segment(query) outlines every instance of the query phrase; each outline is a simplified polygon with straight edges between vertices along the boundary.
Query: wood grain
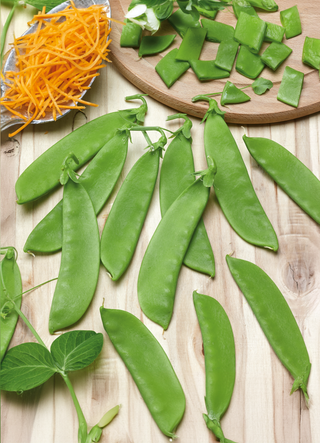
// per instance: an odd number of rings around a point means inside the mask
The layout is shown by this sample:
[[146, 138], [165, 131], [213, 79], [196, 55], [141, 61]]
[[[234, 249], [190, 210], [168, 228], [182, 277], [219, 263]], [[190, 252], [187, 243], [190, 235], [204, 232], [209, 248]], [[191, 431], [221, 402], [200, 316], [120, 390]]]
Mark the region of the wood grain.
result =
[[[305, 36], [319, 38], [318, 24], [320, 19], [320, 13], [317, 0], [305, 0], [299, 9], [303, 32], [300, 36], [282, 41], [294, 50], [289, 57], [275, 73], [266, 66], [260, 76], [273, 81], [274, 87], [267, 93], [262, 96], [256, 95], [251, 88], [246, 89], [246, 93], [251, 97], [251, 101], [243, 104], [231, 105], [223, 110], [227, 111], [225, 118], [227, 122], [245, 124], [257, 124], [287, 121], [320, 111], [320, 94], [319, 75], [318, 71], [303, 64], [301, 60]], [[230, 78], [201, 83], [190, 68], [169, 90], [154, 69], [156, 65], [166, 53], [175, 47], [179, 47], [181, 40], [178, 34], [171, 46], [161, 54], [145, 57], [139, 60], [137, 49], [120, 47], [121, 24], [114, 22], [112, 28], [111, 59], [121, 74], [142, 91], [147, 93], [158, 101], [179, 111], [198, 117], [203, 117], [207, 109], [207, 105], [202, 102], [192, 103], [191, 99], [196, 95], [222, 91], [227, 79], [239, 87], [250, 85], [253, 81], [237, 73], [234, 66]], [[276, 100], [284, 69], [286, 65], [305, 73], [303, 89], [299, 105], [297, 109]], [[297, 4], [291, 0], [278, 0], [279, 11], [274, 13], [260, 11], [259, 15], [263, 20], [275, 23], [280, 25], [280, 11]], [[111, 0], [112, 17], [123, 22], [130, 0]], [[200, 58], [204, 60], [211, 60], [215, 58], [218, 47], [218, 43], [205, 42]], [[215, 20], [235, 27], [236, 19], [231, 8], [219, 12]], [[174, 29], [165, 21], [158, 34], [175, 33]], [[261, 52], [268, 46], [264, 42]]]
[[[243, 157], [258, 196], [278, 235], [280, 247], [277, 254], [245, 243], [231, 230], [212, 192], [204, 217], [205, 222], [216, 260], [216, 275], [214, 280], [183, 267], [179, 278], [173, 320], [165, 333], [142, 314], [137, 299], [137, 278], [143, 254], [160, 219], [158, 185], [131, 265], [123, 279], [116, 283], [111, 281], [102, 267], [95, 297], [86, 315], [73, 329], [89, 329], [104, 333], [104, 350], [92, 366], [70, 375], [85, 416], [90, 426], [94, 425], [107, 410], [116, 404], [122, 405], [119, 415], [103, 432], [100, 443], [164, 443], [169, 441], [157, 428], [132, 379], [105, 333], [100, 320], [99, 309], [104, 300], [105, 307], [125, 309], [140, 318], [157, 338], [167, 353], [185, 391], [187, 402], [186, 413], [177, 431], [181, 443], [213, 443], [215, 439], [205, 426], [202, 415], [205, 410], [205, 372], [201, 336], [192, 302], [193, 290], [215, 297], [224, 307], [231, 321], [236, 343], [236, 383], [231, 403], [221, 423], [226, 436], [238, 443], [320, 443], [320, 253], [320, 227], [286, 196], [249, 156], [242, 139], [244, 129], [236, 125], [229, 125]], [[23, 246], [30, 231], [61, 198], [61, 190], [31, 204], [20, 206], [15, 203], [14, 185], [18, 176], [36, 158], [54, 143], [77, 127], [104, 113], [133, 106], [124, 101], [125, 96], [134, 94], [139, 91], [110, 64], [104, 69], [87, 96], [88, 100], [99, 103], [99, 108], [87, 108], [84, 113], [73, 113], [56, 123], [30, 127], [10, 141], [7, 131], [2, 134], [1, 155], [1, 246], [11, 245], [17, 247], [24, 291], [59, 274], [60, 254], [31, 256], [23, 252]], [[300, 392], [289, 395], [293, 379], [274, 354], [243, 296], [234, 282], [225, 263], [225, 256], [232, 252], [236, 257], [252, 261], [265, 270], [279, 287], [289, 304], [299, 324], [309, 352], [312, 366], [308, 387], [311, 403], [308, 411]], [[40, 388], [18, 395], [4, 392], [1, 396], [1, 443], [77, 443], [77, 417], [68, 390], [58, 375]], [[320, 178], [320, 115], [316, 114], [285, 123], [250, 126], [245, 128], [248, 135], [271, 138], [287, 148], [309, 167], [316, 176]], [[48, 334], [48, 319], [55, 281], [23, 297], [22, 309], [49, 347], [55, 337]], [[144, 153], [145, 143], [144, 138], [135, 132], [124, 169], [116, 188], [97, 219], [101, 232], [121, 182], [137, 159]], [[149, 97], [146, 125], [159, 124], [172, 130], [180, 126], [178, 121], [166, 122], [166, 117], [175, 111]], [[203, 126], [197, 118], [193, 118], [192, 136], [196, 170], [206, 166], [203, 144]], [[35, 340], [20, 320], [11, 346]], [[16, 16], [13, 28], [17, 36], [25, 26], [27, 10]]]

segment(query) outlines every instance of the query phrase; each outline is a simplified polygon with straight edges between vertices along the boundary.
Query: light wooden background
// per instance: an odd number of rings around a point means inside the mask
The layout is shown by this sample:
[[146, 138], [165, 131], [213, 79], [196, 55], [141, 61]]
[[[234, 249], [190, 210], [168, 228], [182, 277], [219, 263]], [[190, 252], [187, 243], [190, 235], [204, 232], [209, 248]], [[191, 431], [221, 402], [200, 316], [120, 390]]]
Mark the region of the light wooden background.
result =
[[[94, 425], [109, 408], [121, 403], [120, 414], [103, 433], [101, 443], [162, 443], [168, 440], [159, 430], [150, 415], [132, 379], [103, 330], [98, 310], [104, 299], [105, 307], [126, 309], [141, 319], [157, 338], [167, 353], [180, 380], [187, 399], [186, 413], [176, 433], [182, 443], [207, 443], [216, 441], [203, 422], [205, 384], [204, 361], [200, 332], [192, 302], [192, 293], [195, 289], [218, 299], [225, 309], [232, 324], [236, 346], [236, 382], [231, 404], [222, 421], [225, 436], [239, 443], [320, 443], [320, 355], [319, 351], [320, 313], [320, 227], [297, 207], [250, 158], [242, 140], [244, 130], [250, 136], [268, 137], [285, 146], [320, 177], [319, 136], [320, 116], [316, 115], [281, 124], [246, 127], [230, 126], [244, 159], [257, 194], [277, 233], [280, 245], [278, 253], [260, 249], [246, 243], [231, 230], [212, 193], [204, 218], [216, 260], [216, 277], [212, 279], [184, 268], [179, 277], [174, 314], [169, 328], [165, 333], [142, 314], [138, 303], [136, 287], [139, 268], [144, 251], [160, 219], [159, 200], [157, 186], [132, 264], [123, 279], [117, 283], [112, 283], [102, 266], [96, 294], [87, 314], [73, 329], [91, 329], [104, 334], [104, 348], [98, 359], [88, 368], [70, 375], [85, 416], [90, 426]], [[38, 127], [31, 126], [10, 141], [7, 131], [2, 134], [1, 157], [1, 246], [14, 245], [20, 254], [18, 260], [25, 290], [58, 275], [60, 254], [33, 257], [23, 252], [24, 242], [32, 229], [61, 198], [61, 189], [34, 203], [22, 206], [16, 205], [14, 186], [19, 174], [47, 148], [77, 127], [102, 114], [131, 106], [124, 101], [124, 97], [139, 92], [109, 64], [86, 98], [99, 104], [99, 108], [87, 108], [85, 113], [72, 113], [59, 122]], [[300, 393], [289, 395], [293, 380], [274, 354], [245, 300], [233, 280], [225, 262], [225, 256], [232, 252], [237, 257], [252, 261], [264, 269], [277, 284], [291, 307], [303, 334], [310, 356], [312, 367], [308, 388], [311, 400], [309, 411]], [[61, 378], [57, 375], [41, 387], [18, 396], [14, 393], [1, 393], [1, 443], [77, 443], [77, 418], [70, 395]], [[54, 338], [48, 334], [48, 318], [55, 281], [25, 296], [21, 308], [49, 347]], [[120, 181], [98, 218], [101, 231], [121, 182], [131, 167], [144, 151], [145, 143], [140, 135], [135, 134]], [[166, 117], [175, 111], [148, 98], [149, 108], [146, 125], [159, 124], [171, 129], [178, 128], [178, 122], [165, 123]], [[203, 146], [203, 125], [194, 117], [192, 133], [196, 170], [206, 167]], [[11, 345], [35, 340], [20, 320]], [[26, 17], [31, 16], [27, 9], [16, 15], [12, 28], [18, 36], [25, 27]], [[2, 23], [9, 10], [3, 7]]]

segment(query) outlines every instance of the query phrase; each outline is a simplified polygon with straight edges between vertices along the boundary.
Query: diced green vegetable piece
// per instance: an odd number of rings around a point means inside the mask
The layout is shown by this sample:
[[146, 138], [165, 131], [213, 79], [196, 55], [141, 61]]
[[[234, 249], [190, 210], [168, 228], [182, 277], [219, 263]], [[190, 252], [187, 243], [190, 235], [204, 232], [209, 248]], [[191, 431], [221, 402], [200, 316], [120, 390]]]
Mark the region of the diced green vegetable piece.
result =
[[139, 57], [156, 54], [163, 51], [169, 47], [173, 41], [175, 39], [176, 35], [165, 35], [161, 36], [144, 36], [141, 41], [141, 43], [139, 49]]
[[260, 95], [264, 94], [268, 90], [270, 90], [273, 86], [273, 82], [270, 80], [260, 77], [254, 81], [251, 86], [255, 94]]
[[277, 11], [278, 10], [278, 6], [275, 2], [274, 0], [248, 0], [251, 5], [258, 8], [271, 12]]
[[176, 60], [176, 56], [179, 48], [174, 48], [159, 61], [155, 67], [156, 71], [169, 89], [172, 86], [190, 66], [188, 62]]
[[207, 81], [217, 79], [226, 78], [230, 76], [230, 73], [217, 67], [214, 60], [206, 61], [208, 60], [190, 60], [191, 67], [200, 81]]
[[124, 19], [125, 25], [123, 26], [121, 35], [120, 40], [120, 46], [123, 47], [130, 47], [137, 48], [139, 47], [142, 33], [142, 28], [138, 24], [134, 23], [127, 19]]
[[285, 29], [285, 34], [287, 39], [294, 37], [302, 33], [301, 23], [300, 18], [299, 12], [297, 7], [296, 5], [292, 7], [287, 9], [280, 12], [280, 19], [282, 24]]
[[291, 54], [292, 50], [291, 48], [282, 43], [280, 43], [272, 42], [268, 47], [263, 53], [261, 56], [261, 60], [270, 68], [274, 71], [282, 64], [287, 57]]
[[214, 20], [218, 12], [218, 9], [208, 10], [200, 7], [196, 5], [194, 5], [197, 10], [201, 15], [210, 19]]
[[252, 52], [257, 54], [261, 47], [264, 38], [266, 27], [266, 23], [258, 17], [251, 16], [247, 14], [242, 12], [239, 17], [235, 30], [234, 35], [234, 39], [240, 43], [247, 46]]
[[281, 43], [283, 39], [285, 33], [285, 29], [281, 26], [273, 23], [267, 22], [266, 21], [267, 26], [264, 38], [264, 41], [269, 42], [276, 42]]
[[234, 34], [234, 29], [232, 26], [222, 23], [214, 21], [207, 19], [201, 19], [201, 21], [203, 28], [207, 30], [207, 32], [206, 39], [209, 41], [219, 43], [224, 40], [229, 40], [233, 38]]
[[201, 28], [189, 28], [184, 37], [180, 45], [176, 58], [178, 60], [186, 61], [195, 60], [199, 59], [206, 35], [207, 31], [206, 29], [199, 27]]
[[233, 0], [232, 5], [234, 13], [237, 19], [238, 18], [239, 18], [241, 12], [247, 13], [249, 15], [258, 17], [258, 15], [256, 11], [253, 7], [248, 1], [244, 0]]
[[319, 69], [320, 65], [320, 39], [316, 38], [314, 38], [306, 37], [304, 43], [302, 55], [302, 62], [316, 69]]
[[184, 13], [181, 9], [179, 9], [173, 13], [168, 19], [168, 21], [178, 34], [183, 38], [187, 31], [189, 27], [199, 27], [201, 26], [199, 20], [195, 20], [193, 16], [189, 14]]
[[254, 79], [259, 76], [263, 69], [265, 65], [261, 60], [259, 55], [254, 54], [245, 46], [240, 46], [240, 48], [237, 59], [236, 64], [236, 70], [241, 74], [249, 78]]
[[281, 83], [279, 89], [277, 97], [278, 100], [294, 107], [298, 107], [300, 97], [302, 89], [304, 77], [303, 73], [292, 68], [286, 65]]
[[232, 39], [233, 40], [225, 40], [221, 42], [218, 48], [218, 49], [215, 61], [215, 65], [220, 68], [226, 70], [230, 72], [232, 69], [237, 53], [239, 45], [239, 43]]
[[220, 102], [223, 106], [227, 104], [234, 104], [247, 102], [248, 101], [252, 99], [240, 89], [235, 86], [232, 82], [228, 81], [227, 81], [223, 90]]

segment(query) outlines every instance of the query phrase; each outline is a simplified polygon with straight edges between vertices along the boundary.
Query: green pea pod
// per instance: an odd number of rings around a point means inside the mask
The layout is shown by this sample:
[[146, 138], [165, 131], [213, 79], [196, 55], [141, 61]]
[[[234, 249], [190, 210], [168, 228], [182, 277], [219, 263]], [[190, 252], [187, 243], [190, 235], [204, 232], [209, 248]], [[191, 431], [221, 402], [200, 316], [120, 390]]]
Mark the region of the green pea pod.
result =
[[235, 28], [234, 39], [241, 44], [246, 45], [252, 53], [258, 54], [262, 45], [266, 29], [266, 22], [259, 18], [245, 13], [241, 12]]
[[49, 331], [52, 335], [55, 331], [71, 326], [83, 316], [87, 309], [93, 297], [98, 280], [100, 260], [100, 241], [97, 221], [94, 209], [88, 194], [81, 183], [75, 183], [70, 179], [65, 185], [63, 199], [63, 236], [61, 262], [58, 279], [53, 298], [49, 319]]
[[220, 102], [222, 106], [226, 106], [224, 105], [229, 104], [243, 103], [251, 100], [251, 98], [240, 89], [235, 86], [232, 82], [228, 81], [227, 81], [225, 85], [222, 93]]
[[244, 134], [243, 139], [247, 148], [252, 156], [257, 162], [288, 195], [311, 217], [320, 225], [320, 182], [317, 178], [305, 165], [286, 149], [279, 144], [269, 139], [256, 137], [248, 137]]
[[209, 109], [206, 115], [206, 122], [204, 132], [204, 142], [206, 155], [214, 159], [217, 167], [217, 172], [214, 187], [217, 198], [223, 212], [231, 226], [244, 240], [257, 246], [269, 248], [275, 251], [278, 249], [278, 241], [274, 230], [258, 199], [251, 182], [246, 168], [236, 143], [230, 130], [224, 120], [223, 116], [224, 112], [220, 111], [216, 101], [205, 96], [197, 96], [193, 100], [203, 99], [209, 101]]
[[121, 277], [128, 267], [134, 253], [152, 197], [158, 174], [161, 148], [155, 151], [151, 150], [144, 154], [135, 164], [127, 176], [119, 191], [106, 221], [101, 238], [101, 260], [108, 272], [112, 280], [116, 281]]
[[[128, 146], [128, 140], [130, 133], [125, 130], [118, 130], [114, 137], [110, 139], [96, 155], [89, 164], [79, 179], [79, 180], [88, 193], [92, 202], [96, 214], [98, 214], [109, 197], [116, 183], [123, 168], [127, 154]], [[34, 252], [51, 253], [60, 250], [62, 246], [62, 199], [38, 224], [30, 234], [24, 246], [24, 252], [30, 251]]]
[[222, 442], [230, 441], [225, 439], [221, 428], [220, 421], [229, 405], [232, 396], [235, 380], [235, 346], [233, 334], [230, 322], [226, 313], [218, 301], [213, 298], [206, 295], [199, 294], [194, 290], [193, 299], [195, 308], [201, 331], [203, 342], [205, 361], [206, 383], [206, 392], [205, 401], [208, 415], [203, 414], [207, 426], [216, 436]]
[[278, 10], [278, 6], [275, 2], [274, 0], [248, 0], [249, 3], [253, 6], [270, 12], [274, 12]]
[[307, 391], [307, 384], [311, 366], [308, 353], [302, 335], [295, 319], [285, 299], [279, 289], [267, 274], [260, 268], [256, 265], [247, 261], [227, 256], [226, 259], [232, 276], [247, 300], [257, 319], [270, 344], [280, 360], [294, 378], [291, 394], [300, 388], [303, 391], [307, 405], [309, 399]]
[[185, 397], [181, 385], [167, 356], [160, 344], [144, 324], [137, 318], [128, 312], [120, 310], [108, 309], [101, 307], [100, 312], [103, 325], [111, 341], [130, 372], [151, 414], [161, 431], [168, 437], [175, 438], [174, 433], [184, 414], [185, 408]]
[[204, 187], [203, 183], [199, 179], [185, 189], [169, 208], [160, 222], [150, 242], [143, 258], [138, 278], [138, 297], [141, 308], [147, 317], [167, 329], [172, 316], [176, 287], [179, 274], [183, 261], [185, 255], [195, 229], [198, 224], [207, 203], [209, 195], [209, 188]]
[[[6, 248], [1, 248], [1, 254], [4, 253], [4, 257], [0, 263], [0, 343], [0, 364], [5, 354], [8, 346], [15, 330], [19, 315], [12, 309], [10, 309], [10, 302], [7, 297], [10, 296], [10, 299], [14, 299], [16, 306], [20, 309], [22, 297], [22, 282], [19, 268], [16, 262], [15, 249], [11, 247]], [[8, 312], [3, 311], [7, 302]]]
[[17, 203], [22, 204], [37, 199], [59, 185], [59, 181], [61, 170], [61, 165], [65, 158], [72, 152], [75, 154], [79, 161], [78, 165], [74, 165], [76, 170], [92, 158], [116, 133], [119, 128], [130, 126], [137, 121], [137, 118], [143, 118], [146, 108], [145, 101], [141, 95], [131, 97], [143, 99], [144, 104], [139, 108], [119, 111], [110, 113], [95, 119], [77, 129], [56, 143], [41, 155], [21, 174], [16, 183], [15, 189], [17, 196]]
[[[191, 146], [192, 142], [190, 131], [192, 124], [185, 114], [176, 114], [169, 117], [168, 120], [181, 117], [185, 119], [184, 125], [175, 133], [175, 137], [166, 150], [162, 164], [160, 175], [160, 201], [161, 215], [163, 216], [178, 196], [189, 186], [195, 181], [194, 172], [194, 164], [192, 150]], [[215, 265], [213, 251], [204, 224], [203, 219], [201, 219], [195, 231], [185, 256], [183, 263], [190, 268], [208, 275], [213, 278], [215, 274]]]
[[139, 58], [148, 55], [153, 55], [163, 51], [169, 47], [172, 43], [176, 36], [177, 35], [170, 35], [154, 36], [144, 36], [141, 41], [139, 48]]

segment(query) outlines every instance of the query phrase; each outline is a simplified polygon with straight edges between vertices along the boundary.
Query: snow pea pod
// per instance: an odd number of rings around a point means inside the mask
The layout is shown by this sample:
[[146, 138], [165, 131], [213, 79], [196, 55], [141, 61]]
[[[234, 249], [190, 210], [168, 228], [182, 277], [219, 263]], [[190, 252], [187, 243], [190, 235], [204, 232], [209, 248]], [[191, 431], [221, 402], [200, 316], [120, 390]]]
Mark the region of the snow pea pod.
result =
[[166, 329], [168, 328], [172, 315], [177, 282], [182, 263], [193, 234], [207, 203], [209, 195], [209, 188], [205, 187], [199, 178], [192, 184], [177, 198], [164, 215], [151, 239], [143, 258], [138, 278], [138, 295], [140, 306], [146, 316]]
[[207, 32], [207, 30], [201, 27], [190, 27], [187, 31], [183, 38], [176, 56], [176, 60], [185, 61], [196, 60], [199, 58], [204, 42]]
[[206, 391], [205, 402], [208, 415], [203, 414], [204, 419], [208, 427], [216, 436], [221, 442], [230, 442], [230, 440], [226, 440], [222, 431], [220, 421], [228, 407], [232, 396], [235, 380], [235, 347], [234, 338], [230, 322], [226, 313], [218, 301], [211, 297], [193, 291], [193, 299], [195, 308], [201, 331], [203, 343], [205, 360], [206, 386]]
[[61, 165], [68, 154], [72, 151], [80, 162], [73, 166], [78, 169], [94, 156], [115, 134], [118, 128], [135, 123], [138, 119], [142, 121], [147, 108], [145, 101], [141, 95], [131, 97], [127, 97], [127, 100], [135, 98], [140, 98], [144, 102], [142, 106], [138, 108], [113, 112], [97, 118], [77, 129], [56, 143], [41, 155], [21, 174], [16, 183], [15, 188], [17, 196], [17, 203], [22, 204], [37, 199], [59, 185], [59, 179], [61, 171]]
[[[8, 301], [7, 296], [9, 295], [12, 300], [14, 298], [15, 304], [20, 308], [22, 297], [22, 282], [19, 268], [16, 262], [15, 249], [11, 246], [6, 248], [1, 248], [0, 254], [4, 254], [4, 256], [0, 263], [0, 312]], [[0, 363], [1, 363], [14, 332], [18, 319], [18, 314], [12, 309], [9, 314], [4, 318], [0, 315]]]
[[91, 301], [95, 291], [98, 279], [100, 262], [100, 240], [98, 226], [95, 212], [89, 196], [82, 184], [75, 182], [74, 171], [66, 167], [65, 171], [73, 178], [64, 183], [63, 210], [63, 236], [61, 262], [58, 278], [52, 302], [49, 319], [49, 331], [52, 335], [56, 331], [70, 326], [79, 320], [85, 313]]
[[[116, 183], [123, 168], [127, 154], [128, 146], [128, 140], [130, 133], [126, 129], [122, 130], [118, 130], [114, 137], [110, 139], [91, 161], [79, 179], [80, 183], [84, 186], [90, 197], [96, 214], [98, 214], [109, 197]], [[24, 246], [24, 252], [30, 251], [34, 252], [51, 253], [60, 250], [62, 246], [62, 208], [63, 204], [61, 200], [37, 225], [30, 234]]]
[[235, 28], [234, 39], [241, 44], [245, 45], [249, 48], [252, 53], [258, 54], [262, 44], [264, 38], [266, 27], [266, 23], [258, 17], [252, 16], [245, 13], [241, 12]]
[[[186, 121], [174, 134], [175, 137], [166, 150], [162, 164], [160, 175], [160, 205], [162, 217], [180, 194], [195, 181], [194, 172], [194, 164], [191, 144], [192, 142], [190, 131], [192, 124], [188, 117], [184, 114], [176, 114], [171, 116], [166, 120], [172, 120], [176, 118], [182, 118]], [[201, 218], [192, 238], [185, 256], [183, 262], [187, 267], [206, 274], [213, 278], [215, 274], [215, 265], [213, 252], [204, 223], [202, 218]]]
[[252, 156], [257, 162], [288, 195], [311, 217], [320, 225], [320, 182], [316, 176], [297, 158], [282, 146], [274, 141], [265, 138], [255, 137], [248, 137], [244, 134], [243, 139], [247, 148]]
[[[112, 280], [116, 281], [122, 276], [128, 267], [134, 253], [150, 204], [153, 194], [158, 174], [161, 151], [167, 140], [162, 130], [160, 130], [162, 134], [160, 140], [151, 147], [135, 164], [128, 174], [119, 191], [106, 221], [101, 238], [101, 260], [108, 272]], [[144, 128], [143, 130], [150, 130], [155, 128]]]
[[307, 384], [311, 366], [308, 353], [302, 335], [295, 319], [285, 299], [279, 289], [267, 274], [260, 268], [256, 265], [247, 261], [227, 256], [226, 258], [231, 274], [248, 302], [270, 344], [282, 363], [294, 378], [291, 394], [300, 388], [304, 394], [307, 405], [309, 399], [307, 391]]
[[106, 309], [101, 307], [100, 312], [103, 325], [111, 341], [130, 372], [151, 414], [161, 431], [167, 436], [172, 438], [176, 437], [174, 433], [184, 414], [185, 408], [185, 397], [181, 385], [167, 356], [160, 344], [148, 329], [140, 320], [130, 313], [125, 311], [113, 309]]
[[201, 100], [205, 100], [209, 101], [209, 109], [205, 117], [206, 121], [204, 132], [204, 142], [206, 155], [213, 158], [216, 162], [217, 170], [214, 187], [217, 198], [223, 212], [231, 226], [244, 240], [257, 246], [269, 248], [275, 251], [278, 249], [278, 242], [276, 234], [256, 195], [240, 152], [230, 130], [225, 122], [223, 117], [224, 113], [218, 107], [216, 101], [205, 96], [200, 95], [193, 98], [193, 101]]
[[283, 75], [277, 96], [277, 100], [292, 106], [294, 107], [298, 107], [304, 80], [304, 73], [296, 70], [286, 65]]
[[148, 55], [153, 55], [163, 51], [169, 47], [172, 43], [176, 36], [177, 35], [170, 35], [154, 36], [144, 36], [141, 41], [139, 48], [139, 58]]

